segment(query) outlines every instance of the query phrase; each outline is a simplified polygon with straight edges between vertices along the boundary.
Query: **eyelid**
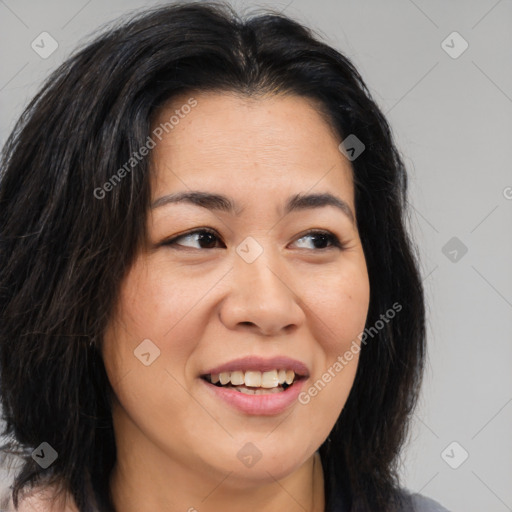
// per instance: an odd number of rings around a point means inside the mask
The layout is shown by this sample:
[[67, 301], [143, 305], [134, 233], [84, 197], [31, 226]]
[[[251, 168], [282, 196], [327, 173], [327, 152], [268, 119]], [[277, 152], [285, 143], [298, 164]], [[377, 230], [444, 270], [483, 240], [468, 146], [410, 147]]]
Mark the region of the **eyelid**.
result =
[[[176, 242], [180, 239], [200, 233], [208, 233], [215, 236], [220, 240], [222, 240], [222, 238], [218, 232], [215, 229], [206, 227], [198, 227], [183, 233], [164, 240], [157, 245], [162, 246], [177, 246], [184, 249], [190, 249], [194, 250], [194, 248], [184, 246], [180, 246]], [[200, 250], [205, 250], [203, 249], [197, 249]]]
[[[308, 236], [321, 235], [325, 235], [331, 243], [330, 247], [315, 249], [303, 249], [305, 250], [317, 252], [325, 252], [332, 249], [344, 250], [348, 244], [338, 237], [336, 234], [329, 230], [320, 228], [312, 228], [301, 233], [295, 238], [294, 243]], [[219, 240], [222, 241], [222, 237], [215, 229], [207, 227], [199, 227], [183, 233], [161, 242], [158, 246], [175, 246], [184, 250], [196, 250], [203, 251], [212, 249], [198, 249], [184, 246], [180, 246], [177, 242], [179, 239], [197, 234], [208, 233], [214, 236]]]
[[331, 249], [338, 249], [343, 250], [347, 244], [341, 239], [336, 234], [329, 230], [320, 228], [312, 228], [304, 232], [296, 237], [295, 242], [307, 236], [322, 235], [326, 236], [331, 242], [331, 246], [326, 248], [320, 249], [310, 249], [311, 251], [318, 252], [324, 252]]

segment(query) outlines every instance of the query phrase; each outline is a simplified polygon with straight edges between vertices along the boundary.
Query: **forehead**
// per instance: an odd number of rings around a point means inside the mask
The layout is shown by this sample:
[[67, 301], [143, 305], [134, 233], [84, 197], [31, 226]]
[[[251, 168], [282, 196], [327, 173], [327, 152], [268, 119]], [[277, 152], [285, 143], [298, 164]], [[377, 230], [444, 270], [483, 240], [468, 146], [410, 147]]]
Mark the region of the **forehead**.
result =
[[154, 173], [152, 188], [153, 198], [177, 189], [206, 188], [220, 192], [228, 190], [255, 197], [270, 192], [288, 192], [324, 191], [336, 192], [352, 204], [353, 195], [352, 168], [349, 161], [339, 150], [340, 137], [322, 115], [317, 105], [309, 99], [293, 95], [270, 95], [253, 98], [226, 92], [201, 92], [180, 95], [170, 102], [158, 113], [153, 124], [153, 131], [159, 127], [162, 133], [152, 154]]

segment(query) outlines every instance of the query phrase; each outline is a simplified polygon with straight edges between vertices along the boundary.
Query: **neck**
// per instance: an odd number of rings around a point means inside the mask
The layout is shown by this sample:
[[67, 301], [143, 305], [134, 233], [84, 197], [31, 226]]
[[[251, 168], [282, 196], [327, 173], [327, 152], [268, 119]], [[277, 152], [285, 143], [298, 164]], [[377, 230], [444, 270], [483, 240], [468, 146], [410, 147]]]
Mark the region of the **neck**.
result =
[[131, 512], [177, 511], [190, 512], [238, 512], [249, 508], [261, 512], [274, 512], [279, 509], [289, 512], [324, 512], [325, 501], [323, 472], [319, 453], [315, 453], [301, 466], [288, 476], [279, 480], [274, 478], [264, 483], [244, 482], [236, 478], [233, 472], [227, 474], [213, 474], [211, 470], [201, 471], [190, 467], [186, 467], [165, 454], [159, 447], [148, 445], [148, 441], [124, 443], [122, 439], [116, 440], [117, 448], [117, 462], [111, 477], [111, 492], [116, 511]]

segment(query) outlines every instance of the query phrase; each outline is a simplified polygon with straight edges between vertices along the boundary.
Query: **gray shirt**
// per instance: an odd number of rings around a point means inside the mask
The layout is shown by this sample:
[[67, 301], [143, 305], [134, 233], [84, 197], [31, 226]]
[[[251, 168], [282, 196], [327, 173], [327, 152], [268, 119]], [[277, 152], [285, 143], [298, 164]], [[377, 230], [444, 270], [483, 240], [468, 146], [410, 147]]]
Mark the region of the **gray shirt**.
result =
[[[400, 512], [450, 512], [436, 501], [417, 493], [411, 493], [404, 489], [400, 489], [406, 505], [405, 503]], [[328, 504], [325, 512], [349, 512], [344, 502], [342, 489], [338, 487], [339, 488], [332, 489], [330, 495], [330, 507]]]
[[414, 508], [414, 512], [450, 512], [442, 506], [437, 502], [429, 498], [416, 493], [410, 495], [411, 497]]
[[[442, 507], [439, 503], [429, 498], [416, 493], [412, 494], [407, 493], [411, 499], [413, 508], [403, 512], [449, 512], [446, 508]], [[45, 504], [46, 503], [36, 500], [33, 502], [22, 504], [18, 512], [28, 512], [41, 511], [48, 512], [49, 510]], [[0, 511], [14, 511], [10, 493], [5, 493], [0, 501]], [[346, 509], [339, 504], [334, 504], [334, 507], [328, 512], [344, 512]], [[73, 512], [77, 510], [72, 507], [60, 512]]]

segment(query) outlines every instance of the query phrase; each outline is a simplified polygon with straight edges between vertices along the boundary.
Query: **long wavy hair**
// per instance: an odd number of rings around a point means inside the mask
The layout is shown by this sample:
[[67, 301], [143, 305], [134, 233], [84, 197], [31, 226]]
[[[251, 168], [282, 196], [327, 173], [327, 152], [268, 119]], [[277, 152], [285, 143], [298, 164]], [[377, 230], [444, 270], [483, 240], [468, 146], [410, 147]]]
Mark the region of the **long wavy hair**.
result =
[[[354, 65], [340, 52], [326, 44], [312, 30], [285, 16], [269, 10], [243, 18], [224, 3], [193, 2], [175, 4], [137, 13], [110, 27], [78, 50], [51, 75], [23, 113], [2, 151], [0, 183], [0, 350], [1, 396], [6, 440], [4, 453], [17, 453], [23, 459], [12, 487], [12, 498], [17, 507], [20, 491], [37, 485], [57, 485], [71, 493], [80, 511], [114, 511], [108, 481], [117, 458], [111, 413], [112, 392], [101, 356], [102, 336], [114, 309], [121, 283], [145, 237], [145, 220], [150, 200], [150, 165], [146, 157], [100, 200], [97, 192], [148, 139], [153, 118], [167, 101], [186, 91], [229, 91], [251, 96], [267, 93], [288, 93], [314, 100], [341, 140], [353, 133], [365, 144], [365, 151], [352, 162], [357, 220], [370, 279], [370, 302], [366, 326], [373, 326], [393, 303], [399, 303], [403, 309], [362, 347], [353, 389], [331, 433], [320, 448], [325, 477], [326, 510], [330, 510], [330, 492], [341, 487], [349, 511], [391, 511], [399, 508], [398, 458], [418, 395], [425, 353], [425, 306], [416, 248], [407, 232], [407, 175], [388, 124]], [[42, 469], [29, 454], [45, 440], [60, 454], [48, 469]]]

